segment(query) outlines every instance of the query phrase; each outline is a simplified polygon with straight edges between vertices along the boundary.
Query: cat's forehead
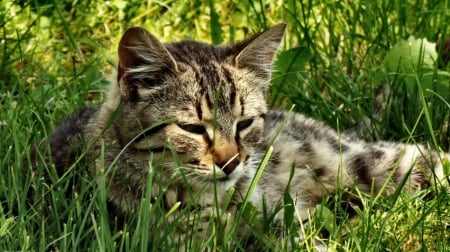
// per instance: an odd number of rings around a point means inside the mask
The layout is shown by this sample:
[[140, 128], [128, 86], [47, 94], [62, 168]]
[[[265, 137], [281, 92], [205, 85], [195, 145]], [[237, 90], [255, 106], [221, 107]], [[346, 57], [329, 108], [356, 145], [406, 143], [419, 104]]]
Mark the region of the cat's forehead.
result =
[[190, 94], [196, 97], [204, 99], [210, 104], [217, 102], [222, 106], [234, 103], [237, 95], [238, 91], [246, 87], [247, 83], [240, 82], [237, 76], [239, 76], [238, 69], [231, 64], [232, 58], [229, 48], [225, 46], [216, 46], [194, 41], [183, 41], [166, 45], [169, 52], [181, 69], [182, 87], [190, 90]]
[[206, 65], [212, 62], [222, 63], [228, 60], [231, 53], [230, 46], [215, 46], [208, 44], [196, 41], [182, 41], [173, 43], [165, 44], [165, 46], [175, 61], [185, 64], [190, 65], [194, 64], [197, 65]]
[[183, 41], [164, 45], [179, 68], [179, 72], [170, 89], [174, 93], [174, 97], [177, 101], [183, 96], [185, 112], [191, 115], [197, 115], [201, 114], [205, 116], [215, 111], [220, 118], [231, 122], [235, 116], [246, 116], [250, 111], [250, 114], [264, 113], [265, 103], [260, 101], [265, 101], [264, 89], [259, 80], [249, 69], [235, 66], [235, 58], [238, 50], [232, 45], [227, 45], [215, 46], [195, 41]]

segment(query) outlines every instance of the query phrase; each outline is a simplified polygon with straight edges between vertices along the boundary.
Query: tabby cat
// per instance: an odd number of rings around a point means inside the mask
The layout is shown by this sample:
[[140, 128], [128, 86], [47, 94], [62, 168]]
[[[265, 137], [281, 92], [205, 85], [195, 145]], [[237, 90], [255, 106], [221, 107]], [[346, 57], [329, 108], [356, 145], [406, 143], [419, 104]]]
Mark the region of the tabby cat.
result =
[[195, 210], [200, 210], [202, 216], [211, 216], [215, 211], [215, 201], [222, 206], [227, 195], [232, 192], [231, 200], [224, 210], [231, 217], [247, 193], [249, 186], [268, 150], [272, 151], [256, 186], [249, 196], [249, 202], [260, 210], [277, 206], [288, 185], [290, 193], [296, 203], [295, 208], [301, 218], [308, 218], [311, 207], [320, 202], [324, 195], [335, 192], [340, 188], [356, 188], [368, 194], [383, 192], [387, 196], [401, 183], [405, 190], [417, 190], [437, 181], [446, 181], [442, 163], [448, 162], [450, 155], [433, 151], [422, 146], [380, 141], [368, 143], [345, 134], [339, 134], [322, 123], [301, 114], [267, 109], [266, 100], [271, 74], [271, 65], [285, 30], [285, 24], [279, 24], [268, 30], [236, 44], [216, 46], [193, 41], [186, 41], [164, 44], [143, 28], [132, 28], [126, 31], [120, 42], [118, 50], [119, 60], [117, 78], [112, 84], [105, 102], [97, 108], [83, 109], [72, 116], [52, 134], [51, 146], [56, 167], [61, 171], [73, 162], [75, 152], [90, 145], [88, 157], [94, 159], [91, 173], [106, 172], [109, 184], [108, 199], [120, 212], [130, 213], [139, 207], [150, 170], [168, 184], [166, 188], [152, 187], [154, 197], [164, 193], [164, 207], [168, 210], [175, 206], [181, 208], [192, 203], [192, 195], [198, 195], [194, 199]]

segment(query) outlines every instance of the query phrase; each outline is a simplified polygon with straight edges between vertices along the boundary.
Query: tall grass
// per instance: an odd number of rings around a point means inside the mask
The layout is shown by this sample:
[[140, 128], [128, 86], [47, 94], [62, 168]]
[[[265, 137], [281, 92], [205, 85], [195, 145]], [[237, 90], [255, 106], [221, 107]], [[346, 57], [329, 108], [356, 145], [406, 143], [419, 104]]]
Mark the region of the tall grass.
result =
[[[280, 22], [289, 24], [282, 50], [292, 49], [275, 65], [285, 70], [275, 73], [269, 102], [272, 106], [288, 109], [295, 104], [295, 109], [325, 122], [340, 131], [353, 127], [356, 122], [364, 118], [372, 118], [378, 87], [386, 83], [392, 87], [380, 122], [373, 119], [374, 131], [382, 139], [429, 143], [433, 148], [449, 148], [449, 97], [442, 97], [428, 90], [418, 90], [417, 94], [407, 92], [401, 79], [389, 74], [381, 81], [372, 77], [388, 51], [400, 41], [412, 36], [434, 42], [445, 40], [449, 31], [449, 1], [434, 0], [390, 1], [328, 1], [306, 0], [264, 1], [252, 0], [224, 2], [194, 0], [190, 1], [61, 1], [16, 1], [0, 2], [0, 202], [0, 251], [54, 250], [106, 251], [173, 250], [173, 239], [183, 239], [187, 248], [191, 245], [198, 250], [245, 250], [251, 248], [272, 251], [311, 250], [315, 244], [323, 242], [332, 250], [348, 251], [413, 250], [447, 251], [449, 245], [450, 201], [448, 192], [433, 187], [431, 198], [425, 191], [414, 195], [400, 193], [388, 199], [363, 198], [361, 207], [345, 201], [347, 192], [342, 191], [324, 199], [308, 223], [298, 222], [292, 207], [292, 198], [287, 194], [274, 213], [262, 212], [263, 220], [256, 219], [256, 209], [248, 203], [240, 209], [237, 215], [248, 223], [247, 236], [239, 236], [231, 231], [224, 232], [211, 223], [211, 233], [202, 241], [172, 237], [176, 224], [167, 222], [168, 214], [163, 211], [160, 202], [150, 202], [150, 191], [143, 192], [142, 206], [136, 214], [123, 221], [112, 220], [105, 199], [108, 187], [102, 176], [93, 180], [83, 170], [72, 168], [62, 177], [55, 176], [51, 165], [42, 165], [34, 175], [29, 170], [30, 146], [47, 138], [54, 127], [76, 108], [101, 102], [109, 74], [115, 66], [117, 43], [124, 30], [131, 26], [143, 26], [165, 41], [195, 39], [215, 43], [236, 41]], [[284, 210], [285, 223], [275, 223], [275, 215]], [[149, 189], [158, 179], [149, 173], [148, 184]], [[159, 231], [148, 235], [149, 222]], [[52, 183], [38, 178], [46, 173]], [[31, 193], [36, 200], [30, 205], [27, 200]], [[291, 69], [281, 65], [292, 61]], [[414, 73], [420, 81], [420, 68]], [[350, 218], [348, 212], [354, 212], [355, 218]], [[192, 218], [199, 218], [194, 211]]]

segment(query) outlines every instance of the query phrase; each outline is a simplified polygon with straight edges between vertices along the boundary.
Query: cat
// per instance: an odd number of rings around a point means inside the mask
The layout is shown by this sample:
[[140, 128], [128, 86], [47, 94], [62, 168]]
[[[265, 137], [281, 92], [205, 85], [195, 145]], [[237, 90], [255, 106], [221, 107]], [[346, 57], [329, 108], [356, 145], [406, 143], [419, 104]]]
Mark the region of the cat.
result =
[[[214, 206], [228, 203], [223, 210], [228, 220], [218, 218], [223, 222], [229, 221], [246, 195], [263, 159], [268, 158], [257, 183], [248, 196], [248, 201], [261, 212], [267, 208], [270, 212], [281, 201], [287, 187], [295, 202], [295, 208], [301, 219], [308, 219], [312, 209], [325, 195], [336, 192], [340, 188], [357, 188], [364, 193], [389, 195], [401, 184], [404, 190], [415, 191], [446, 180], [448, 175], [444, 173], [443, 164], [448, 162], [450, 155], [415, 145], [384, 141], [366, 142], [344, 133], [340, 134], [321, 122], [299, 113], [268, 109], [266, 101], [271, 74], [271, 65], [285, 32], [286, 24], [280, 24], [235, 44], [215, 46], [195, 41], [184, 41], [164, 44], [143, 28], [133, 27], [125, 32], [119, 43], [117, 77], [111, 84], [105, 102], [95, 108], [86, 108], [69, 117], [51, 136], [52, 159], [60, 175], [74, 160], [75, 154], [88, 149], [87, 157], [93, 160], [90, 170], [93, 177], [100, 173], [106, 174], [106, 181], [109, 185], [107, 199], [121, 214], [136, 212], [141, 203], [149, 172], [158, 176], [166, 187], [151, 187], [154, 198], [162, 194], [166, 211], [189, 205], [200, 211], [202, 217], [218, 216]], [[207, 228], [202, 224], [198, 226], [199, 239]], [[186, 232], [187, 227], [180, 227], [179, 232]], [[278, 213], [277, 217], [280, 221], [284, 216]]]

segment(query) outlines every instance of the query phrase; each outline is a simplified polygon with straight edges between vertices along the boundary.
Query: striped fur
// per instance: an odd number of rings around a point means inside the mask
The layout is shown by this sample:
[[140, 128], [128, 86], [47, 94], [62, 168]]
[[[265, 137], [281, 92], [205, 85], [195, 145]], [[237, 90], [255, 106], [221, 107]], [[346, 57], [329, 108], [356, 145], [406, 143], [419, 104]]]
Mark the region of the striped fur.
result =
[[[268, 110], [266, 103], [266, 94], [270, 78], [270, 66], [285, 30], [285, 24], [280, 24], [265, 32], [233, 45], [212, 46], [207, 44], [191, 41], [163, 44], [142, 28], [132, 28], [125, 33], [119, 45], [119, 63], [117, 81], [113, 82], [106, 101], [92, 114], [89, 122], [83, 132], [84, 138], [93, 141], [94, 148], [89, 156], [95, 157], [104, 148], [104, 157], [96, 159], [95, 172], [107, 170], [112, 184], [107, 198], [123, 212], [132, 212], [139, 206], [149, 170], [169, 184], [164, 193], [165, 205], [169, 209], [176, 204], [187, 205], [191, 200], [186, 191], [199, 193], [195, 203], [203, 212], [205, 216], [210, 216], [215, 197], [221, 202], [232, 187], [236, 189], [227, 211], [232, 214], [244, 195], [267, 149], [273, 145], [274, 151], [265, 170], [249, 200], [261, 210], [263, 197], [268, 206], [275, 206], [282, 196], [289, 181], [291, 170], [295, 168], [289, 190], [295, 198], [297, 211], [302, 218], [307, 218], [310, 207], [319, 202], [325, 194], [335, 192], [338, 187], [348, 188], [356, 186], [365, 193], [383, 193], [387, 195], [406, 179], [405, 190], [414, 190], [426, 187], [436, 179], [441, 181], [445, 178], [441, 162], [449, 158], [449, 154], [441, 154], [418, 145], [384, 142], [365, 142], [335, 131], [319, 122], [299, 114]], [[154, 186], [153, 191], [155, 196], [160, 193], [161, 187]], [[171, 147], [176, 151], [176, 159], [170, 151]]]

